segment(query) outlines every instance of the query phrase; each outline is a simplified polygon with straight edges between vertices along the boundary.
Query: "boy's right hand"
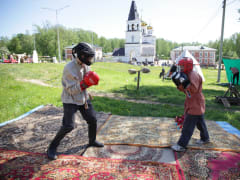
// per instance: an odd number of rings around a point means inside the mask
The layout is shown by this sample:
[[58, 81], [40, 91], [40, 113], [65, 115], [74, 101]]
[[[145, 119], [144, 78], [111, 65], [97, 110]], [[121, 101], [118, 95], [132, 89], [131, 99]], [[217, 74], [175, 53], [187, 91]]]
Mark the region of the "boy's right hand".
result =
[[90, 71], [86, 73], [83, 79], [80, 83], [80, 86], [82, 90], [84, 90], [89, 87], [93, 85], [98, 85], [98, 83], [100, 79], [96, 72]]

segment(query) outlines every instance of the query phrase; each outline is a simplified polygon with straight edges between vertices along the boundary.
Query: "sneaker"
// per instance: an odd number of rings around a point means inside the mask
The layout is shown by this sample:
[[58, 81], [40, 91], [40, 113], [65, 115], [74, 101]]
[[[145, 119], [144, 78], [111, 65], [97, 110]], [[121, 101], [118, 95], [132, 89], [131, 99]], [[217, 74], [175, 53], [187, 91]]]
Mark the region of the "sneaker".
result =
[[197, 140], [196, 143], [197, 144], [201, 145], [209, 143], [211, 141], [209, 139], [204, 141], [200, 139], [201, 140]]
[[187, 149], [177, 144], [172, 146], [171, 145], [171, 149], [178, 152], [182, 152], [186, 150]]
[[47, 153], [47, 157], [51, 160], [56, 160], [58, 158], [56, 154], [56, 149], [52, 148], [48, 148]]

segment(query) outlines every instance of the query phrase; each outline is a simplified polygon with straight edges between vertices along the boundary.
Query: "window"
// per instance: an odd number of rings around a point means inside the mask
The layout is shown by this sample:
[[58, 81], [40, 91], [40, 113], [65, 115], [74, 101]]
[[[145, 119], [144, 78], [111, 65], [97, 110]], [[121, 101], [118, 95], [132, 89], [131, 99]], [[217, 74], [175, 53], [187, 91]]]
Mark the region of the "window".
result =
[[200, 64], [202, 64], [202, 58], [200, 58], [199, 61]]
[[132, 24], [132, 31], [134, 31], [134, 24]]
[[204, 63], [207, 64], [208, 64], [208, 59], [204, 59]]
[[210, 52], [210, 57], [213, 58], [214, 57], [214, 53], [212, 52]]
[[194, 56], [195, 56], [195, 52], [193, 51], [190, 53]]
[[208, 57], [208, 52], [205, 52], [204, 55], [204, 57]]
[[199, 55], [199, 57], [202, 57], [202, 52], [200, 52]]
[[130, 37], [132, 38], [132, 43], [134, 43], [134, 36]]
[[137, 24], [137, 30], [139, 30], [139, 24]]

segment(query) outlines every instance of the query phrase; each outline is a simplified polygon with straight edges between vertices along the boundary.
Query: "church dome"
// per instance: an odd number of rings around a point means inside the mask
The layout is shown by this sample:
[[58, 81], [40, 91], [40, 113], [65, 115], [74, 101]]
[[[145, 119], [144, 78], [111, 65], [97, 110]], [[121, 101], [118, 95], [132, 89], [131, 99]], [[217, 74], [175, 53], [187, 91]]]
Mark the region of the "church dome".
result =
[[147, 23], [143, 21], [141, 21], [141, 26], [147, 26]]
[[149, 30], [153, 29], [152, 26], [147, 26], [148, 31]]

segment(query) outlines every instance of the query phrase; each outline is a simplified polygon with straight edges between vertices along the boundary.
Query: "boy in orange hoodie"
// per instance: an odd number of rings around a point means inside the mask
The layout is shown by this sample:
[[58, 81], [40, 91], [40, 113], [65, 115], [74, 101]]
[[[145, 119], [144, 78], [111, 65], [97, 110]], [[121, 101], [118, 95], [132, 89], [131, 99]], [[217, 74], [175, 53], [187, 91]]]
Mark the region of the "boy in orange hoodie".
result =
[[209, 136], [208, 132], [204, 118], [205, 108], [205, 100], [204, 96], [202, 92], [202, 78], [197, 72], [193, 71], [193, 63], [192, 59], [188, 58], [184, 58], [179, 61], [178, 65], [180, 66], [181, 72], [177, 75], [173, 75], [172, 78], [174, 82], [177, 86], [178, 90], [183, 92], [186, 96], [184, 107], [184, 121], [182, 130], [181, 135], [176, 145], [173, 145], [171, 148], [175, 151], [185, 151], [191, 137], [196, 126], [200, 132], [200, 140], [197, 141], [198, 144], [204, 144], [209, 142]]

